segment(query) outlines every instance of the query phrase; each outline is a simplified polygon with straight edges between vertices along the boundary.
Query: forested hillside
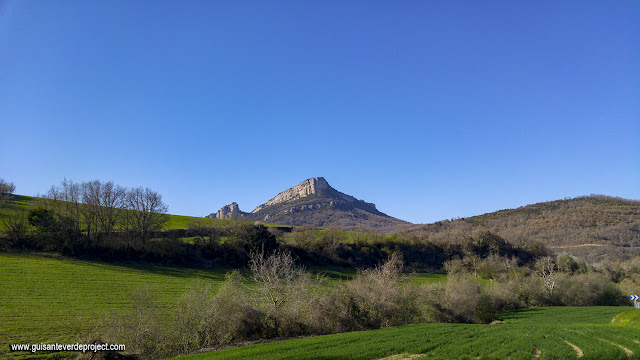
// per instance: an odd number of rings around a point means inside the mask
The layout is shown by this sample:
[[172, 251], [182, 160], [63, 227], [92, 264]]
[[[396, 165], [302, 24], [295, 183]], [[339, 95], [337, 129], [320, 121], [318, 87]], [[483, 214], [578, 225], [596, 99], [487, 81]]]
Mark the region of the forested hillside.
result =
[[604, 260], [623, 260], [640, 255], [640, 201], [597, 195], [539, 203], [467, 218], [441, 221], [431, 224], [413, 226], [399, 233], [400, 236], [432, 241], [439, 243], [460, 243], [480, 232], [489, 231], [500, 236], [512, 244], [522, 244], [539, 242], [556, 253], [566, 253], [574, 256], [583, 261], [592, 263]]

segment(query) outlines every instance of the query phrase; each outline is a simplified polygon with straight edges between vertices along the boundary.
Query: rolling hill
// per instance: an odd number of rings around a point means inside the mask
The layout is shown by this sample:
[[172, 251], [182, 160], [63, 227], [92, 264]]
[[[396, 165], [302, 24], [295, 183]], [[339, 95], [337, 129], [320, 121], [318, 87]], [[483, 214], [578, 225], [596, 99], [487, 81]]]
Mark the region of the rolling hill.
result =
[[399, 236], [439, 242], [461, 242], [479, 232], [488, 230], [515, 244], [538, 242], [559, 254], [565, 253], [576, 257], [580, 260], [593, 263], [605, 260], [612, 261], [628, 259], [640, 255], [640, 201], [631, 200], [600, 195], [593, 195], [568, 199], [538, 203], [511, 209], [502, 210], [472, 217], [442, 221], [431, 224], [413, 225], [398, 233]]

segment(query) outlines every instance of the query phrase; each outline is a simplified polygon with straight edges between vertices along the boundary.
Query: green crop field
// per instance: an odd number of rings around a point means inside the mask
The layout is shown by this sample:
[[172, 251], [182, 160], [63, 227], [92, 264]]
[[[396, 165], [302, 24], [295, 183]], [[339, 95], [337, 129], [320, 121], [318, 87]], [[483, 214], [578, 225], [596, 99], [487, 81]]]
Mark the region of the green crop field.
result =
[[[17, 358], [30, 357], [24, 353], [8, 353], [10, 343], [48, 343], [76, 341], [93, 328], [108, 314], [125, 310], [132, 306], [131, 295], [140, 289], [147, 289], [157, 300], [160, 314], [169, 315], [180, 297], [197, 282], [210, 285], [214, 288], [222, 282], [228, 269], [215, 269], [211, 270], [141, 265], [119, 265], [65, 258], [55, 255], [37, 254], [0, 253], [0, 358], [9, 356]], [[327, 287], [355, 276], [355, 270], [336, 268], [326, 269], [313, 267], [312, 272], [321, 274]], [[411, 279], [417, 282], [444, 281], [445, 275], [429, 274], [414, 274]]]
[[[242, 221], [204, 218], [180, 215], [169, 215], [168, 221], [163, 225], [163, 229], [167, 230], [172, 229], [183, 229], [188, 228], [189, 224], [195, 221], [199, 221], [203, 225], [215, 227], [225, 227], [238, 224], [243, 223]], [[243, 222], [246, 223], [253, 223], [251, 222]]]
[[211, 360], [251, 358], [256, 359], [404, 359], [412, 358], [441, 359], [617, 359], [640, 358], [640, 326], [621, 326], [611, 321], [616, 315], [629, 309], [629, 307], [552, 307], [520, 310], [505, 314], [504, 323], [488, 325], [444, 324], [411, 325], [368, 331], [314, 337], [247, 346], [178, 358], [182, 360]]
[[[578, 350], [583, 354], [582, 359], [640, 358], [640, 311], [626, 307], [553, 307], [522, 310], [504, 314], [504, 323], [491, 325], [436, 324], [412, 325], [371, 331], [321, 336], [242, 347], [192, 356], [198, 360], [240, 358], [335, 358], [376, 359], [398, 354], [419, 355], [436, 359], [467, 358], [501, 358], [524, 359], [539, 357], [545, 359], [577, 358]], [[46, 343], [76, 341], [88, 330], [98, 325], [101, 318], [109, 312], [125, 310], [132, 305], [131, 294], [142, 286], [157, 296], [158, 311], [169, 314], [179, 298], [197, 280], [215, 287], [224, 279], [225, 269], [204, 270], [149, 266], [117, 265], [67, 259], [43, 255], [1, 253], [0, 261], [0, 358], [26, 358], [32, 355], [27, 353], [9, 353], [9, 343]], [[311, 269], [322, 274], [331, 282], [352, 277], [354, 272], [337, 269]], [[441, 281], [446, 279], [439, 275], [417, 274], [412, 281], [421, 282]]]
[[[226, 270], [205, 270], [147, 266], [125, 266], [34, 255], [0, 253], [0, 358], [6, 356], [10, 343], [27, 343], [75, 341], [88, 330], [96, 326], [101, 319], [110, 312], [123, 310], [131, 306], [131, 294], [141, 288], [146, 289], [157, 298], [159, 312], [169, 313], [183, 293], [197, 281], [215, 286], [223, 281]], [[26, 354], [11, 353], [11, 357], [18, 357]]]

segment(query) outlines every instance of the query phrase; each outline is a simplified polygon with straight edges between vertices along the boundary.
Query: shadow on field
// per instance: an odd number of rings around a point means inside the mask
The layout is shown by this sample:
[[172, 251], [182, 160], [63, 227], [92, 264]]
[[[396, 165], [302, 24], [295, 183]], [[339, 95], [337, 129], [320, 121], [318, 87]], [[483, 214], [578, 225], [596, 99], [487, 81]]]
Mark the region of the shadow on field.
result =
[[141, 272], [183, 278], [192, 278], [196, 277], [204, 279], [208, 279], [223, 282], [225, 279], [225, 274], [233, 270], [232, 268], [221, 268], [203, 269], [191, 268], [167, 267], [151, 265], [146, 265], [122, 263], [104, 263], [89, 261], [84, 261], [85, 265], [98, 268], [108, 268], [112, 271], [116, 269], [123, 272]]
[[506, 312], [502, 314], [503, 319], [507, 322], [518, 322], [521, 320], [528, 319], [536, 316], [545, 311], [541, 308], [527, 308], [525, 309], [520, 309]]

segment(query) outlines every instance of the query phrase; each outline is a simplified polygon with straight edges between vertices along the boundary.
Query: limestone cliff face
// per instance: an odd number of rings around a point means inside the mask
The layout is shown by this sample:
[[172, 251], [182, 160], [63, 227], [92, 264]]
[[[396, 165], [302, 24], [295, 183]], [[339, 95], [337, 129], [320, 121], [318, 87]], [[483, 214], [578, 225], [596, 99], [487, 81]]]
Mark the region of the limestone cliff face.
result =
[[313, 211], [316, 212], [321, 209], [330, 209], [344, 211], [351, 211], [355, 209], [360, 209], [373, 214], [384, 215], [376, 209], [375, 204], [356, 199], [355, 197], [343, 193], [331, 187], [323, 177], [317, 177], [308, 179], [293, 187], [282, 192], [270, 200], [254, 209], [251, 213], [254, 218], [260, 221], [271, 221], [281, 216], [288, 214]]
[[363, 201], [334, 189], [323, 177], [315, 177], [306, 180], [295, 186], [280, 193], [265, 203], [257, 207], [250, 213], [241, 212], [237, 204], [233, 203], [224, 207], [216, 213], [212, 213], [207, 217], [219, 219], [231, 219], [268, 222], [278, 224], [300, 226], [337, 226], [351, 230], [364, 227], [385, 233], [395, 232], [397, 228], [409, 223], [404, 221], [391, 217], [377, 210], [375, 204]]
[[234, 202], [228, 205], [227, 205], [220, 209], [217, 213], [213, 213], [207, 216], [208, 218], [221, 219], [237, 219], [244, 216], [244, 212], [240, 211], [238, 204]]
[[312, 194], [315, 194], [323, 190], [326, 190], [331, 188], [327, 181], [322, 177], [314, 177], [316, 178], [311, 178], [304, 181], [299, 184], [280, 193], [270, 200], [254, 209], [251, 213], [256, 213], [267, 207], [289, 201], [293, 201]]

